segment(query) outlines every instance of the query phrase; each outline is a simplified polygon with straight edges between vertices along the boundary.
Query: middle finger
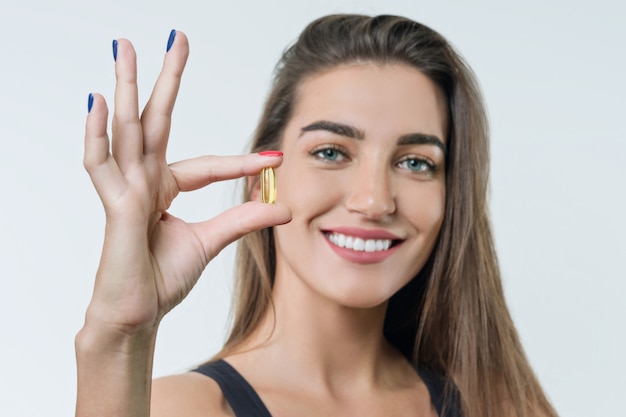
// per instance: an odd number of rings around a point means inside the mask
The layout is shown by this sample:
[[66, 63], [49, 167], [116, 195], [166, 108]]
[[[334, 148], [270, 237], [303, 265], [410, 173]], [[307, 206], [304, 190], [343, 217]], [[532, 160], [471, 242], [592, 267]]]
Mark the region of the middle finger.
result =
[[180, 84], [183, 71], [188, 57], [189, 47], [187, 39], [184, 33], [172, 29], [168, 42], [168, 46], [165, 57], [162, 70], [158, 78], [150, 98], [141, 116], [141, 120], [144, 136], [144, 154], [154, 153], [164, 161], [171, 123], [171, 116]]

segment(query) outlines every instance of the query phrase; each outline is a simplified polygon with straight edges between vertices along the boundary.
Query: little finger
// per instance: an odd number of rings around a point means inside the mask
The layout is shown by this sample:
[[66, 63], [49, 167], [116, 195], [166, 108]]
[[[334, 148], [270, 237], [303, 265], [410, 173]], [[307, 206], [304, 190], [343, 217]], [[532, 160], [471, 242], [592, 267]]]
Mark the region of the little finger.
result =
[[108, 109], [104, 98], [98, 94], [90, 94], [88, 101], [88, 114], [86, 124], [84, 144], [84, 154], [83, 163], [85, 168], [89, 174], [98, 193], [103, 201], [109, 200], [120, 193], [124, 186], [125, 180], [109, 151], [109, 138], [107, 134], [107, 129]]

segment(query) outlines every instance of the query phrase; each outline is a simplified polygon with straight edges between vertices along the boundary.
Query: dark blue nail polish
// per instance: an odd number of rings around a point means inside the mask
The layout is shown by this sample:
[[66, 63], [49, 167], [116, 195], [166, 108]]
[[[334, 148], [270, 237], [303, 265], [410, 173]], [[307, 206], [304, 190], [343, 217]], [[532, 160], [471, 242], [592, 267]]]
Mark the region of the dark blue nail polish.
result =
[[90, 93], [88, 97], [88, 114], [91, 110], [93, 105], [94, 98], [92, 93]]
[[117, 40], [113, 40], [112, 44], [113, 54], [114, 59], [116, 62], [117, 56], [117, 52], [118, 42]]
[[166, 52], [169, 52], [174, 42], [176, 34], [176, 30], [172, 29], [174, 30], [171, 30], [168, 41], [167, 46]]

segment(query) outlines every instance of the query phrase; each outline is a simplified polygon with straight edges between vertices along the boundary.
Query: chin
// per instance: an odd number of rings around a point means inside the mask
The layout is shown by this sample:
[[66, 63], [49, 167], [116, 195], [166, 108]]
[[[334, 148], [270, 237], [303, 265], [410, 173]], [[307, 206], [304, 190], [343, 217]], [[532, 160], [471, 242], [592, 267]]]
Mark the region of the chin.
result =
[[372, 281], [362, 276], [356, 278], [356, 280], [352, 280], [344, 275], [345, 280], [336, 280], [324, 288], [319, 287], [314, 289], [321, 295], [336, 304], [343, 307], [359, 309], [367, 309], [376, 308], [387, 303], [388, 301], [404, 284], [398, 283], [397, 288], [388, 286], [389, 281], [385, 279], [385, 282], [371, 282], [381, 278], [376, 276]]

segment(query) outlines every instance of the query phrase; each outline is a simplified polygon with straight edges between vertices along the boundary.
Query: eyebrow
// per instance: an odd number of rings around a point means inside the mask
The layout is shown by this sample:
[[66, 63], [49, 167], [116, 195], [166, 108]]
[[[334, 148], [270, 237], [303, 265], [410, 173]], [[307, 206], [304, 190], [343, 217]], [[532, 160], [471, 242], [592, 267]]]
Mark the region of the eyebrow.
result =
[[310, 124], [301, 128], [301, 136], [306, 132], [314, 131], [319, 130], [328, 131], [332, 133], [350, 138], [362, 140], [365, 137], [364, 132], [352, 126], [345, 124], [335, 122], [320, 120], [322, 121], [317, 121]]
[[[301, 128], [300, 138], [306, 132], [322, 130], [322, 131], [326, 131], [349, 138], [361, 140], [365, 138], [365, 135], [363, 131], [347, 124], [321, 120], [322, 121], [317, 121]], [[400, 136], [398, 140], [398, 145], [433, 145], [438, 147], [443, 151], [444, 155], [447, 154], [447, 149], [446, 145], [438, 136], [421, 133], [411, 133]]]
[[443, 151], [444, 155], [447, 155], [447, 149], [446, 144], [442, 141], [436, 136], [427, 134], [419, 133], [413, 133], [409, 134], [403, 135], [398, 139], [398, 145], [419, 145], [424, 144], [429, 145], [433, 145], [439, 147]]

